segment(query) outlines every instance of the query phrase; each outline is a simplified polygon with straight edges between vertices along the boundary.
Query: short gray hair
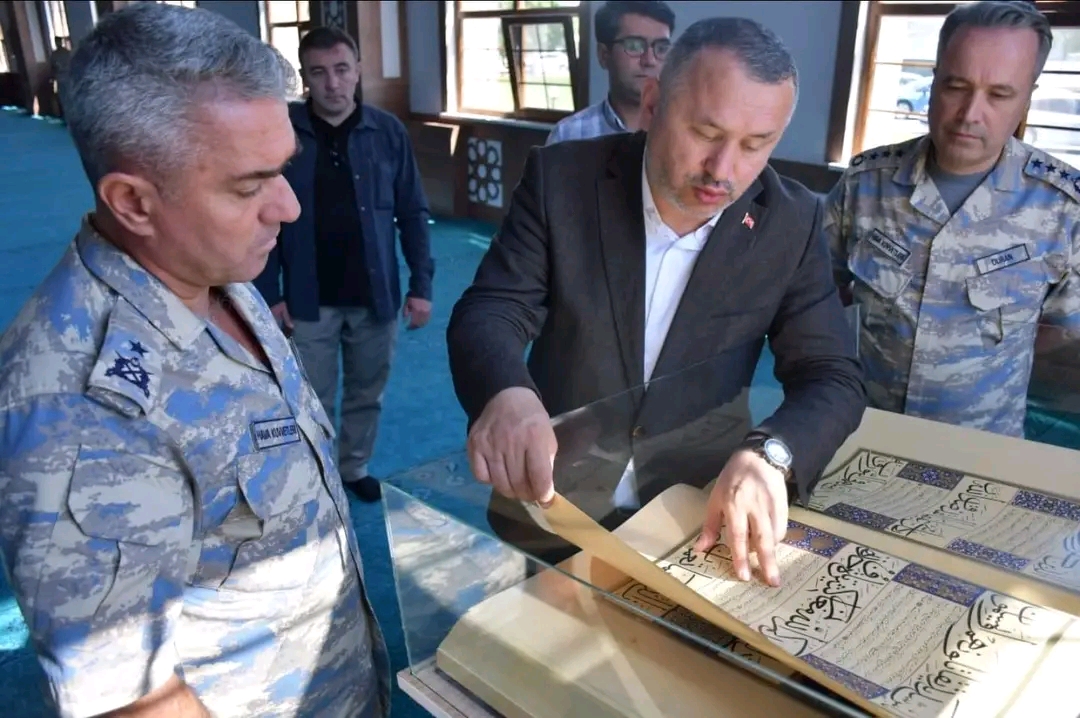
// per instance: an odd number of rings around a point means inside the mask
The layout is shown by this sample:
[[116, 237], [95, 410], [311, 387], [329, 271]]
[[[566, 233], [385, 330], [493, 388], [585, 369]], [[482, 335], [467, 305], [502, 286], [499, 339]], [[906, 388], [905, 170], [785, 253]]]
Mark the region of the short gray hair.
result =
[[762, 25], [750, 19], [733, 17], [718, 17], [699, 20], [688, 27], [674, 44], [665, 61], [660, 78], [662, 100], [666, 99], [673, 86], [677, 85], [687, 66], [704, 49], [729, 50], [741, 62], [750, 77], [757, 82], [768, 84], [779, 84], [788, 80], [792, 80], [798, 97], [798, 72], [793, 58], [784, 44], [776, 34]]
[[210, 92], [213, 97], [247, 100], [272, 98], [287, 101], [296, 88], [296, 72], [280, 53], [217, 12], [143, 1], [106, 15], [75, 49], [60, 93], [66, 121], [90, 182], [95, 187], [102, 177], [127, 165], [143, 170], [161, 185], [198, 151], [191, 136], [193, 110]]
[[1039, 47], [1033, 81], [1037, 80], [1043, 69], [1052, 48], [1053, 39], [1049, 20], [1031, 3], [1018, 0], [984, 0], [979, 2], [958, 6], [947, 15], [940, 31], [937, 52], [937, 64], [940, 65], [944, 53], [950, 40], [958, 30], [964, 27], [1029, 29], [1035, 32], [1039, 39]]

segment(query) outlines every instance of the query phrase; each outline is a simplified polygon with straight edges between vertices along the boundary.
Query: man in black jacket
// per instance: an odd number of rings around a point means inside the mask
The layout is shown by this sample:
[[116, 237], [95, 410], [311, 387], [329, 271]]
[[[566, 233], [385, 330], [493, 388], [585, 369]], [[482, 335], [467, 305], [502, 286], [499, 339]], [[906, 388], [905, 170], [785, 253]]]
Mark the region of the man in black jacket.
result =
[[[345, 486], [362, 500], [372, 502], [380, 497], [379, 483], [368, 471], [396, 341], [398, 312], [406, 316], [410, 330], [422, 327], [430, 320], [434, 268], [428, 227], [429, 211], [407, 131], [397, 117], [357, 100], [360, 66], [356, 43], [344, 31], [324, 26], [307, 33], [300, 42], [299, 57], [310, 97], [289, 107], [301, 150], [284, 172], [302, 207], [299, 220], [283, 226], [278, 244], [255, 284], [286, 331], [291, 332], [305, 370], [329, 417], [333, 420], [339, 385], [339, 356], [342, 369], [341, 418], [339, 441], [340, 469]], [[402, 253], [411, 273], [403, 307], [396, 246], [399, 235]]]
[[[608, 507], [592, 506], [590, 513], [610, 527], [667, 486], [681, 481], [701, 486], [719, 475], [711, 495], [700, 549], [716, 542], [723, 522], [737, 574], [749, 579], [748, 549], [756, 551], [766, 581], [779, 585], [774, 549], [786, 532], [789, 485], [805, 501], [832, 454], [859, 423], [866, 403], [861, 374], [820, 233], [821, 201], [798, 183], [779, 177], [766, 163], [791, 118], [797, 94], [797, 73], [789, 53], [770, 31], [744, 18], [703, 19], [686, 30], [669, 55], [659, 83], [647, 86], [644, 102], [652, 116], [649, 132], [562, 143], [532, 151], [500, 232], [454, 311], [448, 331], [451, 369], [458, 397], [470, 419], [469, 456], [475, 477], [495, 487], [489, 517], [499, 534], [548, 561], [560, 560], [570, 548], [538, 537], [518, 501], [550, 502], [556, 488], [570, 498], [601, 493], [611, 497]], [[775, 413], [743, 438], [689, 464], [680, 458], [680, 444], [657, 436], [742, 401], [767, 334], [786, 398]], [[623, 442], [626, 461], [578, 486], [570, 470], [551, 477], [558, 442], [549, 417], [648, 383], [663, 390], [632, 391], [601, 427], [606, 444]], [[527, 366], [522, 354], [534, 340]]]

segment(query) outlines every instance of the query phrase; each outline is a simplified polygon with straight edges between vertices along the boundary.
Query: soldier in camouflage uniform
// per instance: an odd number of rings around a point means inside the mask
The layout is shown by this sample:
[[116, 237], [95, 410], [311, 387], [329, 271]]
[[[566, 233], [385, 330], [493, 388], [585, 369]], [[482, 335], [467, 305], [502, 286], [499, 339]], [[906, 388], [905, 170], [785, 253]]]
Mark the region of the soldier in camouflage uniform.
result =
[[286, 103], [294, 72], [278, 53], [218, 14], [144, 2], [106, 16], [73, 55], [65, 100], [70, 127], [98, 200], [74, 241], [0, 341], [0, 548], [59, 715], [90, 716], [128, 707], [127, 715], [218, 716], [300, 716], [372, 718], [389, 714], [389, 676], [385, 644], [364, 590], [361, 558], [332, 449], [333, 428], [268, 308], [248, 282], [260, 271], [281, 223], [295, 220], [299, 205], [279, 171], [296, 149]]
[[1011, 136], [1019, 125], [1050, 48], [1051, 36], [1046, 17], [1022, 3], [984, 2], [958, 7], [942, 26], [929, 114], [930, 134], [904, 143], [869, 150], [855, 157], [829, 196], [823, 228], [831, 246], [837, 282], [861, 308], [860, 348], [871, 406], [1012, 436], [1022, 435], [1038, 323], [1057, 325], [1069, 337], [1080, 325], [1080, 172]]

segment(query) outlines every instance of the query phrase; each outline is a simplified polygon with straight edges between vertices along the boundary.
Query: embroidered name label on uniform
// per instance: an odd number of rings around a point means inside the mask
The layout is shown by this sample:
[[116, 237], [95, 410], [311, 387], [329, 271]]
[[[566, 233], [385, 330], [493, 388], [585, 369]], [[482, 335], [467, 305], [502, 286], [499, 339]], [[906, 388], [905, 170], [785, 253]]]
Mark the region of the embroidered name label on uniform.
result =
[[876, 229], [869, 235], [868, 240], [872, 245], [885, 254], [898, 265], [902, 266], [906, 261], [910, 255], [910, 251], [906, 249], [896, 242], [892, 240], [879, 230]]
[[287, 418], [259, 421], [251, 423], [251, 432], [256, 449], [260, 451], [288, 444], [297, 443], [301, 441], [300, 431], [296, 420], [292, 416]]
[[976, 267], [979, 274], [983, 275], [1030, 260], [1030, 255], [1026, 245], [1018, 245], [976, 260]]

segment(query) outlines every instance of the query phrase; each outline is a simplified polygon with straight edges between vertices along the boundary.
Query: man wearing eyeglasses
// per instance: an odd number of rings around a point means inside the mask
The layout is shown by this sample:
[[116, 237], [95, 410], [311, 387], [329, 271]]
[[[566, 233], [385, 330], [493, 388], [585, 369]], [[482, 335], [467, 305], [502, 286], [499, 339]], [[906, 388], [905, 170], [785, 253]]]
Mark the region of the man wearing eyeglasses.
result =
[[546, 144], [570, 140], [584, 139], [622, 132], [635, 132], [641, 129], [641, 100], [643, 84], [650, 78], [658, 78], [671, 43], [675, 25], [675, 14], [664, 1], [607, 1], [594, 17], [595, 36], [599, 63], [609, 74], [609, 91], [606, 99], [560, 121], [548, 137]]

